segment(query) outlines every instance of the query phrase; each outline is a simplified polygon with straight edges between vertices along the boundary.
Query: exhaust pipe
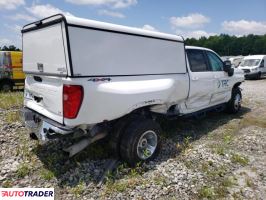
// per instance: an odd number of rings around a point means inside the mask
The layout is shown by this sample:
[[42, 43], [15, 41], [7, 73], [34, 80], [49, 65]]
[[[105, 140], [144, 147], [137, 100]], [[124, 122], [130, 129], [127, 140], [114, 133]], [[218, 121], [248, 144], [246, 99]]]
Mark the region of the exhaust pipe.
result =
[[107, 132], [97, 133], [94, 137], [89, 138], [85, 138], [74, 144], [67, 148], [63, 149], [63, 150], [69, 154], [69, 157], [71, 157], [75, 155], [84, 149], [89, 145], [103, 138], [107, 135]]

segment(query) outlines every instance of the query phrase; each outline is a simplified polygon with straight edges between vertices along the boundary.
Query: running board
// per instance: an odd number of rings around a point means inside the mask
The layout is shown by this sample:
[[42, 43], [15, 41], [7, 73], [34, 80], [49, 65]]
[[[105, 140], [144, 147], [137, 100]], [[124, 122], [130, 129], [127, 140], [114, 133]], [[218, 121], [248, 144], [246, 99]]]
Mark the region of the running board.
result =
[[177, 119], [181, 117], [186, 117], [184, 118], [191, 117], [196, 117], [197, 119], [204, 118], [206, 115], [206, 113], [212, 111], [221, 112], [226, 109], [226, 104], [224, 103], [222, 104], [221, 104], [207, 108], [202, 110], [187, 114], [182, 114], [177, 111], [174, 109], [169, 109], [169, 110], [166, 115], [166, 116], [169, 120], [173, 120]]

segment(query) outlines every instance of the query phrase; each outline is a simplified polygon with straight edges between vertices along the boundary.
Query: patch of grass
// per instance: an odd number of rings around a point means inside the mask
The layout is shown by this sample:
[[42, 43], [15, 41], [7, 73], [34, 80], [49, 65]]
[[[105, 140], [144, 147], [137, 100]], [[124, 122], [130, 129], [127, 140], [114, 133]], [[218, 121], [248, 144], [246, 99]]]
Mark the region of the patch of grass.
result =
[[[142, 175], [143, 170], [140, 163], [138, 164], [137, 164], [135, 168], [127, 169], [127, 165], [123, 164], [119, 166], [115, 173], [108, 172], [106, 176], [106, 180], [105, 187], [102, 194], [101, 193], [103, 200], [107, 196], [113, 193], [123, 192], [130, 188], [134, 188], [137, 185], [145, 184], [147, 181], [141, 178], [141, 173]], [[158, 183], [163, 181], [161, 176], [160, 178], [156, 180]], [[126, 172], [126, 174], [127, 174], [125, 179], [121, 179], [121, 177]], [[116, 177], [120, 177], [117, 181]]]
[[29, 174], [30, 172], [30, 166], [28, 164], [24, 163], [20, 165], [16, 172], [16, 174], [19, 178], [23, 178]]
[[225, 135], [224, 133], [223, 140], [225, 144], [227, 144], [231, 143], [231, 142], [233, 138], [232, 134], [228, 133], [226, 133]]
[[20, 115], [19, 111], [10, 111], [12, 112], [8, 112], [5, 117], [5, 121], [8, 123], [11, 123], [15, 122], [20, 121]]
[[219, 166], [221, 167], [210, 168], [212, 169], [207, 168], [209, 169], [206, 171], [206, 175], [207, 174], [209, 178], [213, 179], [221, 177], [224, 177], [226, 173], [227, 169], [226, 166]]
[[185, 162], [184, 160], [184, 164], [188, 169], [192, 169], [194, 166], [193, 162], [190, 160], [186, 160]]
[[185, 148], [190, 148], [191, 147], [190, 140], [193, 139], [189, 136], [187, 136], [186, 138], [185, 136], [184, 143], [183, 144]]
[[80, 182], [79, 184], [72, 188], [71, 187], [71, 191], [76, 197], [80, 197], [85, 190], [85, 183], [84, 182]]
[[215, 147], [214, 152], [219, 155], [224, 156], [225, 156], [226, 152], [225, 146], [223, 145], [219, 145]]
[[11, 188], [12, 186], [12, 182], [8, 180], [7, 180], [3, 182], [2, 185], [3, 188]]
[[228, 177], [221, 180], [216, 180], [217, 185], [207, 186], [205, 186], [199, 189], [198, 192], [199, 198], [204, 199], [221, 199], [225, 198], [228, 192], [228, 188], [233, 187], [231, 186], [236, 185], [236, 180], [232, 177]]
[[127, 179], [124, 179], [116, 181], [110, 179], [106, 182], [105, 187], [103, 194], [103, 196], [105, 195], [109, 195], [115, 193], [121, 192], [125, 192], [126, 190], [130, 188], [134, 188], [136, 185], [145, 184], [145, 181], [139, 178], [131, 178]]
[[239, 154], [233, 153], [231, 157], [231, 161], [232, 163], [236, 163], [244, 166], [248, 164], [249, 163], [249, 159], [248, 158], [244, 156]]
[[153, 182], [157, 185], [165, 185], [167, 182], [167, 178], [166, 177], [162, 175], [157, 175], [159, 176], [154, 177]]
[[221, 186], [222, 186], [227, 188], [232, 187], [232, 186], [237, 184], [236, 179], [233, 177], [231, 176], [226, 178], [222, 181]]
[[246, 180], [246, 186], [252, 188], [254, 188], [254, 183], [251, 178], [247, 177], [246, 176], [245, 182]]
[[192, 145], [190, 141], [191, 141], [192, 137], [188, 136], [186, 138], [185, 136], [183, 143], [181, 145], [181, 149], [184, 153], [185, 152], [193, 147], [192, 146]]
[[140, 176], [143, 172], [143, 168], [141, 167], [141, 163], [140, 162], [134, 167], [136, 168], [131, 168], [128, 175], [130, 178], [134, 178]]
[[42, 169], [40, 172], [41, 179], [42, 178], [45, 180], [49, 180], [53, 179], [55, 175], [54, 174], [53, 172], [46, 169]]
[[1, 91], [0, 96], [0, 108], [3, 109], [7, 110], [13, 108], [18, 108], [22, 107], [23, 101], [23, 92], [16, 92], [2, 93]]
[[233, 199], [243, 199], [241, 197], [243, 196], [239, 193], [241, 192], [234, 192], [232, 195]]
[[207, 162], [203, 162], [201, 165], [201, 170], [206, 173], [207, 172], [209, 171], [209, 164]]
[[198, 192], [199, 198], [203, 199], [205, 198], [209, 199], [213, 199], [215, 197], [215, 193], [214, 188], [206, 186], [203, 187], [198, 190]]
[[122, 192], [126, 191], [126, 190], [129, 186], [129, 185], [128, 181], [118, 181], [120, 182], [116, 182], [111, 184], [107, 184], [107, 188], [108, 192]]

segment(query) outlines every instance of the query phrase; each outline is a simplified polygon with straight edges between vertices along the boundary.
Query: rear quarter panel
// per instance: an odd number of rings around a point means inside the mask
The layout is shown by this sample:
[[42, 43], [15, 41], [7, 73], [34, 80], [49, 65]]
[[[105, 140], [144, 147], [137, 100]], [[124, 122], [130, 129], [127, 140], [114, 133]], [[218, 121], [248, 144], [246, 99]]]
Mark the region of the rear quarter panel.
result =
[[73, 84], [82, 85], [84, 88], [84, 98], [78, 115], [76, 119], [64, 119], [64, 123], [69, 126], [73, 126], [83, 124], [93, 124], [102, 122], [106, 120], [113, 120], [129, 113], [138, 108], [151, 105], [160, 105], [164, 104], [169, 106], [185, 100], [188, 94], [189, 86], [188, 74], [175, 74], [173, 75], [167, 75], [135, 76], [100, 78], [84, 78], [68, 78], [64, 79], [64, 84]]

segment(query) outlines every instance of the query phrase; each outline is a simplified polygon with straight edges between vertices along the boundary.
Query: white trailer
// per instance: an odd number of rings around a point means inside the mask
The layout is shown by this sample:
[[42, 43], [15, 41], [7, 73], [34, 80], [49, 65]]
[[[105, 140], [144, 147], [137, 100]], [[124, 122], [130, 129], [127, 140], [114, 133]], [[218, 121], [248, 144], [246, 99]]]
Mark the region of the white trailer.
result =
[[240, 109], [241, 99], [241, 93], [238, 87], [244, 79], [241, 70], [233, 70], [229, 64], [224, 64], [216, 53], [208, 49], [193, 47], [185, 47], [183, 37], [100, 22], [65, 16], [58, 14], [23, 27], [23, 61], [24, 71], [27, 75], [25, 83], [24, 115], [26, 123], [39, 138], [45, 140], [59, 136], [86, 137], [78, 143], [67, 149], [72, 156], [92, 142], [110, 134], [117, 154], [131, 164], [154, 158], [158, 149], [160, 128], [154, 119], [159, 114], [180, 116], [201, 111], [219, 106], [225, 107], [232, 112], [236, 112]]

